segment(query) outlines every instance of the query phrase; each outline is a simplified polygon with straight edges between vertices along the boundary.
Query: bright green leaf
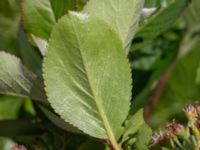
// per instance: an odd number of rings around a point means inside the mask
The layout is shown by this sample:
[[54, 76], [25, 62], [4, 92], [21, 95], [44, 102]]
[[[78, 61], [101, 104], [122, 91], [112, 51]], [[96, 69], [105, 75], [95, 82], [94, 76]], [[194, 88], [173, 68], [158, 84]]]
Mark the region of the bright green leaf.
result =
[[131, 75], [130, 67], [126, 58], [121, 41], [118, 37], [103, 21], [93, 18], [91, 18], [84, 14], [76, 13], [72, 13], [68, 16], [63, 17], [55, 27], [52, 34], [49, 44], [48, 53], [44, 63], [44, 77], [48, 99], [55, 110], [65, 121], [69, 122], [91, 136], [104, 139], [108, 139], [113, 142], [121, 135], [122, 129], [121, 125], [126, 119], [129, 109], [131, 93]]
[[102, 20], [103, 20], [118, 33], [120, 37], [123, 42], [124, 47], [128, 50], [125, 50], [128, 52], [129, 47], [137, 28], [141, 13], [144, 4], [144, 0], [95, 0], [90, 0], [86, 5], [83, 11], [85, 13], [91, 14], [92, 15]]
[[34, 35], [42, 38], [48, 40], [50, 36], [52, 28], [56, 21], [54, 13], [52, 9], [51, 4], [49, 0], [21, 0], [21, 8], [22, 18], [23, 24], [26, 30]]

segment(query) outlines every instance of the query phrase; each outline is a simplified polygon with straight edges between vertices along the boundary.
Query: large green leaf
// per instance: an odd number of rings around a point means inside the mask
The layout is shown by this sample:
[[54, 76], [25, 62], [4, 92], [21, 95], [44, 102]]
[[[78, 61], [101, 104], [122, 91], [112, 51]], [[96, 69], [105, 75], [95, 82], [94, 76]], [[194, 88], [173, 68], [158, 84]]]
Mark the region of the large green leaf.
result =
[[86, 5], [83, 11], [84, 12], [92, 15], [99, 18], [99, 19], [103, 20], [109, 25], [118, 33], [120, 37], [123, 42], [124, 47], [127, 49], [127, 52], [134, 35], [137, 28], [141, 13], [144, 4], [144, 0], [90, 0]]
[[97, 138], [108, 139], [112, 142], [116, 140], [120, 135], [122, 131], [122, 127], [121, 126], [127, 116], [129, 110], [131, 90], [131, 78], [130, 67], [126, 58], [121, 41], [115, 33], [103, 21], [93, 18], [91, 18], [84, 14], [76, 13], [72, 13], [68, 16], [63, 17], [55, 27], [52, 34], [49, 44], [48, 53], [44, 63], [44, 76], [48, 98], [52, 106], [59, 115], [66, 121], [71, 123], [86, 133]]
[[21, 0], [21, 11], [23, 24], [26, 30], [34, 35], [48, 40], [49, 37], [51, 33], [52, 28], [56, 21], [54, 13], [51, 6], [50, 0]]
[[176, 1], [172, 3], [166, 8], [161, 8], [161, 10], [153, 16], [147, 21], [141, 25], [136, 36], [145, 39], [143, 40], [151, 39], [158, 35], [159, 34], [163, 31], [170, 27], [178, 18], [183, 12], [185, 9], [188, 3], [188, 0], [176, 0]]
[[[31, 96], [31, 98], [38, 100], [44, 100], [45, 97], [43, 93], [41, 93], [42, 89], [43, 89], [41, 84], [34, 84], [38, 82], [38, 79], [36, 75], [30, 71], [25, 67], [24, 67], [19, 59], [13, 55], [11, 55], [2, 51], [0, 51], [0, 93], [3, 94], [11, 95], [15, 96], [26, 97]], [[36, 93], [31, 93], [31, 91], [33, 91]]]

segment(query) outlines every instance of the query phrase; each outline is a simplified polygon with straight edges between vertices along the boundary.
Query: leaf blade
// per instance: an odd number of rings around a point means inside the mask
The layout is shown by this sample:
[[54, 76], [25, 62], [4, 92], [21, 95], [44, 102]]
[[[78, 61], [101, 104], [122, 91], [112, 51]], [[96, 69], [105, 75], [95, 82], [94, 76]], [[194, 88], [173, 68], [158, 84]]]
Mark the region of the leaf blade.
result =
[[86, 5], [83, 11], [85, 13], [87, 13], [100, 19], [104, 21], [110, 25], [114, 31], [118, 33], [122, 41], [125, 48], [128, 49], [132, 39], [133, 39], [135, 33], [139, 22], [142, 9], [144, 4], [144, 0], [108, 0], [110, 1], [104, 0], [100, 0], [102, 1], [96, 0], [90, 0]]
[[51, 33], [53, 26], [56, 22], [55, 16], [53, 11], [51, 7], [51, 4], [49, 0], [42, 0], [38, 1], [32, 0], [21, 0], [21, 6], [22, 22], [26, 30], [34, 35], [44, 39], [48, 40], [49, 37]]
[[[37, 76], [26, 68], [21, 62], [18, 58], [13, 55], [11, 55], [2, 51], [0, 51], [0, 93], [3, 94], [15, 96], [24, 97], [30, 97], [36, 100], [43, 101], [47, 98], [46, 97], [41, 91], [43, 91], [43, 85], [41, 84], [41, 80], [38, 80]], [[39, 83], [37, 84], [36, 85], [36, 80]], [[35, 92], [30, 92], [33, 90]], [[36, 88], [37, 86], [37, 90]]]
[[[121, 125], [127, 116], [130, 103], [129, 101], [131, 93], [131, 78], [129, 66], [124, 53], [121, 41], [118, 38], [116, 34], [114, 34], [104, 22], [93, 18], [89, 18], [83, 14], [72, 14], [67, 17], [63, 17], [55, 27], [49, 45], [47, 56], [44, 62], [44, 74], [46, 89], [49, 101], [57, 113], [66, 121], [71, 123], [86, 133], [94, 137], [106, 139], [114, 133], [115, 138], [118, 137], [121, 131]], [[55, 79], [58, 84], [57, 88], [61, 90], [55, 92], [55, 88], [53, 83]], [[116, 81], [119, 81], [125, 89], [121, 89]], [[116, 109], [121, 107], [121, 113]], [[109, 92], [117, 94], [111, 96]], [[97, 34], [100, 41], [96, 40]], [[120, 75], [122, 71], [126, 75]], [[115, 110], [111, 106], [115, 104]], [[114, 117], [118, 113], [118, 118]], [[68, 91], [66, 96], [65, 92], [63, 91]], [[65, 71], [61, 69], [65, 67]], [[55, 100], [59, 97], [59, 101]], [[112, 71], [109, 76], [109, 71]], [[119, 68], [117, 70], [115, 66]]]

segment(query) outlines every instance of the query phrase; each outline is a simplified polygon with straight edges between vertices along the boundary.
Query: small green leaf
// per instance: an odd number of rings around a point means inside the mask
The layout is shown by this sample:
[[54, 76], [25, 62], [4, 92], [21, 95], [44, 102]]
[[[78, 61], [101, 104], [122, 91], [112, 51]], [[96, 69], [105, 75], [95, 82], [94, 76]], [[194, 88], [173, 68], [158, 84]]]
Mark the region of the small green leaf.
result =
[[139, 22], [142, 9], [144, 4], [144, 0], [108, 0], [90, 0], [86, 5], [83, 11], [85, 13], [91, 14], [92, 15], [102, 20], [103, 20], [118, 33], [120, 37], [123, 42], [124, 47], [128, 50], [125, 50], [128, 52], [129, 47], [137, 28]]
[[139, 131], [136, 137], [136, 141], [133, 147], [135, 147], [132, 149], [137, 150], [149, 150], [148, 146], [151, 139], [152, 131], [150, 127], [145, 123], [144, 123], [139, 130]]
[[[22, 97], [27, 97], [31, 96], [31, 98], [38, 100], [45, 100], [43, 95], [45, 94], [43, 93], [41, 93], [43, 86], [39, 84], [35, 84], [37, 80], [38, 80], [36, 75], [30, 71], [24, 66], [23, 66], [21, 62], [18, 58], [13, 55], [11, 55], [2, 51], [0, 51], [0, 93], [10, 95]], [[36, 92], [35, 93], [31, 93], [32, 90]], [[40, 94], [40, 95], [38, 94], [39, 92]]]
[[24, 26], [27, 31], [41, 38], [48, 40], [50, 36], [52, 29], [52, 28], [56, 21], [54, 13], [51, 6], [50, 0], [21, 0], [21, 7], [22, 21]]
[[142, 108], [141, 110], [140, 110], [130, 118], [130, 120], [126, 123], [123, 135], [122, 142], [123, 142], [129, 138], [129, 136], [135, 134], [142, 125], [144, 124], [143, 113], [144, 112]]
[[121, 42], [117, 35], [102, 21], [91, 17], [91, 18], [84, 14], [76, 13], [72, 12], [69, 16], [64, 17], [56, 24], [49, 42], [48, 52], [44, 62], [44, 77], [48, 99], [55, 110], [65, 121], [69, 122], [86, 133], [97, 138], [108, 139], [115, 143], [117, 138], [118, 139], [122, 132], [122, 124], [125, 120], [128, 114], [131, 94], [131, 71]]
[[166, 8], [160, 8], [162, 9], [148, 20], [150, 21], [147, 21], [141, 25], [136, 36], [145, 39], [143, 40], [151, 39], [158, 35], [159, 34], [163, 31], [170, 27], [178, 18], [183, 12], [185, 9], [188, 3], [188, 0], [176, 0], [176, 1], [172, 3]]

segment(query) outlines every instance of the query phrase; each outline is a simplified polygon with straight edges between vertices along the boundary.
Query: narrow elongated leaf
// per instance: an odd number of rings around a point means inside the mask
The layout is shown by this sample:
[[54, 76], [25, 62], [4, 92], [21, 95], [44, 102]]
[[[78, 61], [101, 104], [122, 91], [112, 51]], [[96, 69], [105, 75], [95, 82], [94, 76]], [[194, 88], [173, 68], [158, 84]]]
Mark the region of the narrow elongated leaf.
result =
[[148, 21], [146, 22], [140, 27], [136, 36], [144, 39], [148, 39], [153, 38], [159, 34], [163, 31], [170, 27], [177, 19], [185, 9], [188, 3], [188, 0], [176, 0], [176, 1], [172, 3], [166, 8], [162, 8], [159, 13], [158, 13], [154, 16]]
[[123, 41], [124, 47], [128, 49], [131, 41], [134, 35], [137, 28], [141, 13], [144, 4], [144, 0], [90, 0], [86, 5], [83, 11], [84, 12], [90, 14], [103, 20], [115, 30], [119, 35], [122, 41]]
[[122, 128], [121, 126], [125, 119], [128, 113], [130, 103], [131, 87], [131, 77], [130, 70], [121, 41], [118, 37], [103, 21], [93, 18], [91, 18], [86, 15], [78, 13], [72, 13], [68, 16], [63, 17], [55, 27], [52, 34], [49, 44], [48, 52], [44, 62], [44, 77], [48, 99], [55, 110], [64, 120], [71, 123], [89, 135], [99, 138], [112, 140], [118, 138], [122, 132]]
[[[39, 100], [45, 100], [42, 98], [46, 97], [37, 94], [41, 92], [36, 92], [37, 91], [42, 91], [43, 87], [38, 84], [35, 85], [34, 82], [37, 81], [37, 76], [22, 65], [21, 61], [16, 57], [7, 53], [0, 51], [0, 93], [10, 95], [23, 97], [27, 97], [31, 96], [31, 98]], [[32, 89], [36, 93], [31, 93]], [[37, 90], [35, 89], [37, 86]]]
[[52, 28], [56, 21], [51, 5], [50, 0], [21, 0], [21, 11], [23, 24], [26, 30], [34, 35], [48, 40], [49, 37], [51, 33]]

